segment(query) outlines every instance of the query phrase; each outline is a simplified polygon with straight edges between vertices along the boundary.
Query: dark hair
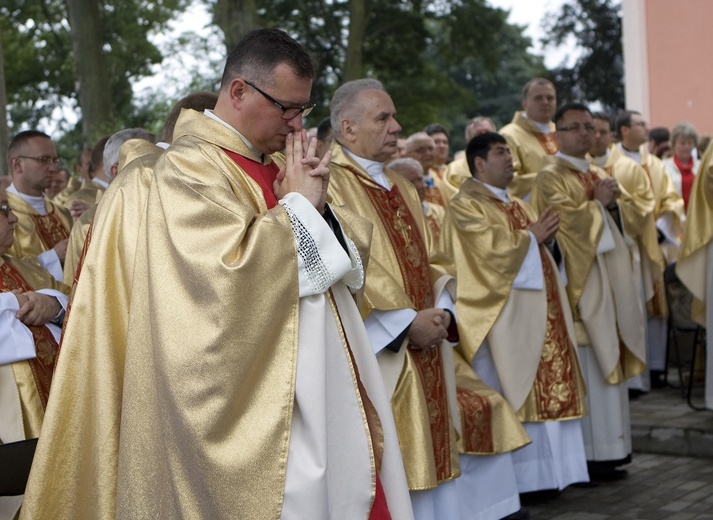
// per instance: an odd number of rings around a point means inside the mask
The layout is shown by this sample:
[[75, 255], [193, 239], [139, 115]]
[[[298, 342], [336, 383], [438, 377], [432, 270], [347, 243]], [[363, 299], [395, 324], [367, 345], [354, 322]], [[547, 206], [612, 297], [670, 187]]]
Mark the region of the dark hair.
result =
[[655, 127], [650, 130], [648, 135], [649, 140], [653, 140], [656, 145], [666, 142], [671, 140], [671, 135], [668, 128], [664, 127]]
[[523, 86], [522, 93], [522, 99], [525, 100], [531, 88], [536, 85], [551, 85], [556, 90], [555, 86], [551, 81], [541, 77], [537, 77], [530, 80]]
[[18, 152], [21, 147], [29, 140], [36, 137], [40, 137], [44, 138], [51, 139], [48, 135], [43, 132], [35, 130], [27, 130], [29, 131], [24, 131], [17, 134], [13, 137], [8, 147], [8, 160], [13, 158], [14, 154]]
[[592, 114], [593, 118], [599, 120], [607, 122], [611, 131], [612, 128], [612, 124], [610, 116], [604, 112], [598, 111]]
[[625, 126], [629, 128], [631, 125], [631, 119], [632, 115], [641, 115], [636, 111], [626, 110], [618, 113], [615, 120], [615, 130], [617, 135], [621, 140], [621, 128]]
[[331, 121], [330, 117], [325, 117], [320, 123], [317, 128], [317, 132], [316, 136], [318, 140], [325, 141], [329, 134], [332, 130]]
[[103, 155], [105, 146], [111, 135], [103, 137], [97, 141], [92, 150], [90, 162], [89, 169], [90, 174], [96, 170], [96, 168], [103, 164]]
[[468, 144], [466, 150], [466, 156], [467, 164], [472, 176], [475, 176], [476, 170], [474, 164], [475, 158], [479, 157], [483, 159], [487, 159], [487, 155], [491, 147], [495, 144], [503, 144], [507, 145], [506, 139], [500, 134], [493, 132], [487, 132], [475, 136]]
[[171, 143], [173, 139], [173, 134], [177, 120], [180, 114], [182, 109], [190, 109], [202, 112], [206, 109], [214, 109], [218, 99], [218, 95], [212, 92], [205, 91], [195, 92], [184, 97], [174, 104], [164, 123], [160, 139], [164, 142]]
[[430, 136], [432, 136], [436, 134], [441, 133], [445, 134], [447, 138], [451, 138], [449, 132], [446, 127], [438, 123], [433, 123], [426, 126], [423, 131]]
[[273, 82], [275, 69], [280, 63], [285, 63], [291, 67], [296, 75], [301, 78], [315, 78], [315, 64], [309, 53], [295, 40], [282, 30], [276, 29], [259, 29], [250, 32], [242, 38], [233, 50], [229, 53], [221, 81], [221, 89], [227, 87], [234, 78], [239, 77], [264, 85]]
[[583, 111], [588, 113], [592, 116], [592, 113], [588, 107], [585, 104], [577, 102], [572, 102], [561, 106], [557, 111], [554, 116], [553, 120], [556, 126], [562, 120], [566, 112], [573, 111]]

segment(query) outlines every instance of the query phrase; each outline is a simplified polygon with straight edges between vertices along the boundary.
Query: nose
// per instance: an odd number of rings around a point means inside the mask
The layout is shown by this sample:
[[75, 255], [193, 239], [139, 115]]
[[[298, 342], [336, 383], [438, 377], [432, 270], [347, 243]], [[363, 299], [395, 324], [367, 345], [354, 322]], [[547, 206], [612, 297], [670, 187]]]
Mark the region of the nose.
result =
[[392, 133], [397, 133], [397, 134], [401, 132], [402, 128], [401, 126], [395, 118], [393, 121], [393, 126], [391, 132]]
[[12, 210], [9, 210], [7, 218], [9, 223], [13, 224], [18, 222], [18, 218], [17, 217], [13, 212]]
[[291, 128], [294, 132], [300, 132], [303, 127], [303, 116], [301, 112], [299, 115], [298, 115], [294, 118], [288, 121], [287, 126]]

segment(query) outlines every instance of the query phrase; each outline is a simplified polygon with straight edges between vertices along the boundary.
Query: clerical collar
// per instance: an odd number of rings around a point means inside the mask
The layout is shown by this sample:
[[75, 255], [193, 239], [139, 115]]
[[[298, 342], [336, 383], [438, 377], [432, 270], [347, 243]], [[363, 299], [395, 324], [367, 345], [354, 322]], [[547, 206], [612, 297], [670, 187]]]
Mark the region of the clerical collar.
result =
[[237, 135], [244, 143], [248, 148], [254, 157], [258, 158], [262, 164], [266, 164], [266, 156], [255, 149], [251, 143], [242, 134], [229, 124], [214, 114], [213, 110], [205, 109], [204, 111], [204, 115], [220, 123], [229, 129]]
[[494, 196], [503, 202], [510, 203], [511, 201], [508, 194], [507, 189], [502, 189], [485, 183], [474, 177], [471, 178], [475, 181], [479, 183], [486, 187]]
[[597, 166], [601, 168], [603, 168], [605, 165], [610, 155], [610, 151], [608, 148], [603, 156], [595, 157], [592, 158], [592, 162]]
[[366, 171], [371, 178], [378, 184], [386, 190], [390, 190], [391, 186], [383, 170], [384, 164], [380, 162], [374, 161], [360, 157], [356, 155], [346, 148], [342, 146], [344, 153], [354, 160], [362, 169]]
[[555, 156], [563, 159], [570, 163], [579, 171], [583, 173], [589, 173], [590, 165], [589, 161], [585, 158], [584, 159], [570, 156], [558, 151]]
[[93, 179], [92, 177], [92, 182], [105, 190], [108, 188], [109, 184], [105, 181], [101, 179], [94, 177]]
[[627, 156], [632, 159], [638, 164], [641, 165], [642, 161], [642, 159], [640, 151], [629, 151], [628, 149], [624, 148], [621, 142], [620, 141], [617, 145], [622, 152]]
[[549, 123], [542, 123], [535, 121], [531, 119], [527, 116], [526, 112], [523, 111], [522, 114], [525, 119], [527, 119], [533, 124], [544, 134], [548, 134], [551, 132], [551, 128]]
[[15, 195], [21, 198], [27, 203], [39, 214], [43, 216], [47, 214], [45, 199], [44, 195], [40, 196], [32, 196], [21, 193], [17, 190], [13, 183], [8, 186], [6, 191]]

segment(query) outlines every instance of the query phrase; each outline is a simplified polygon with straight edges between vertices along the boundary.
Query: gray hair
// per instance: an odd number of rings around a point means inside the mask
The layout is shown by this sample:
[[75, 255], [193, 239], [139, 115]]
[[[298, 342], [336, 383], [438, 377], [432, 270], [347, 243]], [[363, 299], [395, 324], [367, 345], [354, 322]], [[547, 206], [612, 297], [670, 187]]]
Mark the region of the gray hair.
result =
[[674, 146], [677, 140], [683, 138], [692, 138], [694, 141], [694, 146], [696, 146], [698, 142], [698, 135], [696, 130], [691, 124], [686, 122], [682, 122], [675, 126], [672, 131], [670, 141], [672, 146]]
[[433, 140], [431, 136], [425, 132], [416, 132], [408, 137], [406, 141], [406, 153], [410, 152], [415, 147], [417, 142], [424, 139]]
[[112, 165], [118, 163], [120, 146], [131, 139], [142, 139], [150, 142], [156, 144], [156, 135], [142, 128], [132, 128], [119, 131], [111, 136], [106, 143], [103, 153], [103, 166], [106, 177], [110, 181], [112, 180], [111, 169]]
[[359, 121], [359, 111], [354, 110], [356, 108], [356, 102], [360, 93], [365, 90], [378, 90], [386, 92], [385, 88], [381, 82], [372, 78], [365, 78], [348, 82], [339, 87], [335, 92], [330, 103], [330, 117], [332, 129], [335, 137], [341, 136], [341, 121], [347, 119], [355, 121]]
[[423, 168], [420, 162], [413, 158], [407, 157], [403, 157], [394, 160], [388, 163], [388, 168], [389, 168], [401, 174], [401, 173], [410, 169], [416, 169], [422, 174], [424, 173]]

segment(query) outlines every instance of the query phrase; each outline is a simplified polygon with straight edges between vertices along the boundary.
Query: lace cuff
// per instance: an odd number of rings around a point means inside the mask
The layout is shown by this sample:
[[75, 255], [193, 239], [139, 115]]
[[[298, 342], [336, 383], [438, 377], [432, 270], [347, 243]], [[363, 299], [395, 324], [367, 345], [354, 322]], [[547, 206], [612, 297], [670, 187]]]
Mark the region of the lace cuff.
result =
[[[299, 292], [300, 297], [323, 293], [335, 283], [352, 272], [354, 260], [344, 250], [327, 223], [304, 197], [296, 193], [290, 193], [279, 201], [289, 217], [295, 239], [298, 258]], [[357, 251], [352, 243], [350, 247]], [[358, 253], [354, 253], [358, 259]]]

